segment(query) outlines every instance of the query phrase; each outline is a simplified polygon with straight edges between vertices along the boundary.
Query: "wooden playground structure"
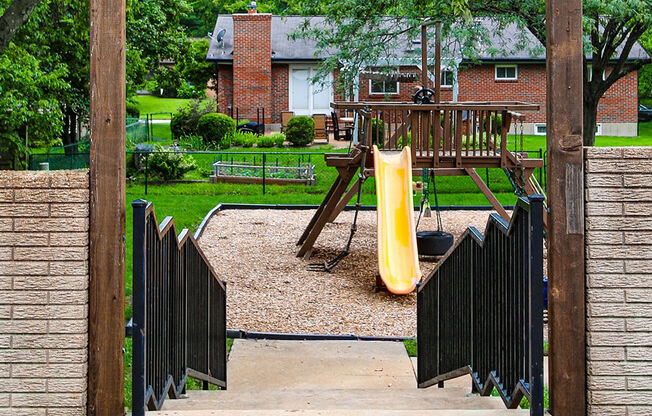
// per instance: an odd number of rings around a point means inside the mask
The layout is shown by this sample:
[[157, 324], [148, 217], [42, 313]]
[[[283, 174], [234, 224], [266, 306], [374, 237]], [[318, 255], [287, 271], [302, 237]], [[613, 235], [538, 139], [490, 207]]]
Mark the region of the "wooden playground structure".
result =
[[[352, 111], [358, 115], [359, 140], [348, 154], [334, 153], [325, 155], [326, 165], [338, 169], [338, 176], [297, 243], [299, 247], [297, 257], [309, 258], [315, 242], [326, 224], [335, 220], [340, 213], [358, 191], [365, 178], [374, 174], [372, 146], [375, 145], [384, 152], [399, 152], [406, 146], [410, 146], [413, 169], [430, 169], [438, 176], [469, 176], [503, 219], [509, 222], [509, 215], [474, 169], [481, 168], [499, 168], [504, 170], [518, 195], [545, 193], [533, 175], [534, 170], [543, 167], [543, 159], [530, 159], [515, 140], [512, 149], [508, 144], [508, 135], [513, 124], [524, 119], [523, 112], [539, 111], [540, 105], [511, 101], [475, 102], [441, 102], [441, 24], [437, 22], [422, 25], [421, 32], [422, 55], [421, 60], [421, 77], [423, 88], [414, 94], [414, 102], [335, 102], [330, 105], [337, 112]], [[436, 24], [435, 62], [433, 74], [434, 89], [429, 88], [430, 76], [428, 69], [427, 26]], [[349, 187], [359, 169], [358, 180]], [[419, 176], [421, 172], [415, 171], [415, 176]]]
[[416, 176], [420, 175], [421, 169], [432, 169], [438, 176], [469, 176], [503, 219], [509, 221], [509, 215], [474, 169], [481, 168], [498, 168], [503, 169], [518, 192], [526, 194], [541, 192], [540, 186], [533, 175], [535, 169], [543, 167], [543, 160], [531, 158], [516, 145], [508, 146], [508, 133], [514, 122], [523, 119], [522, 112], [539, 110], [539, 105], [516, 102], [447, 102], [436, 104], [424, 104], [389, 102], [336, 102], [331, 105], [339, 111], [346, 110], [356, 111], [360, 121], [360, 140], [348, 154], [334, 153], [325, 155], [326, 165], [338, 169], [338, 176], [299, 240], [297, 256], [310, 257], [310, 252], [317, 238], [327, 223], [333, 221], [355, 195], [363, 179], [355, 176], [361, 166], [362, 153], [367, 153], [363, 175], [373, 176], [373, 165], [372, 144], [376, 144], [384, 152], [398, 152], [409, 144], [412, 155], [412, 165]]

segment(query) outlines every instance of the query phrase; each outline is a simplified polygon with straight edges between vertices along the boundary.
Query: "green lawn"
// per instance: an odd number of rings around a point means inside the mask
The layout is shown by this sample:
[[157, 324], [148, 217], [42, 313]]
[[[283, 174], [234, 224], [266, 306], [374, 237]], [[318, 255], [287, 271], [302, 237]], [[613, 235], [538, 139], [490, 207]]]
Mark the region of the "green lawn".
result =
[[[135, 98], [140, 107], [141, 118], [145, 117], [147, 113], [156, 113], [161, 112], [176, 113], [177, 109], [191, 101], [190, 99], [163, 98], [151, 95], [140, 95]], [[154, 118], [165, 119], [170, 119], [169, 113], [168, 115], [158, 115]]]

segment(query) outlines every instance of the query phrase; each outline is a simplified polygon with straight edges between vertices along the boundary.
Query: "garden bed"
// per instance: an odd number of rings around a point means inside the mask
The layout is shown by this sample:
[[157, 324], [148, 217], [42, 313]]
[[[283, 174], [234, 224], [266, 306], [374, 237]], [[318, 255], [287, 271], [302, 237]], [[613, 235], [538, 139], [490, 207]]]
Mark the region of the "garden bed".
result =
[[[375, 290], [377, 265], [376, 246], [376, 213], [372, 211], [361, 211], [350, 255], [346, 257], [331, 274], [306, 271], [308, 263], [296, 257], [296, 242], [315, 210], [239, 209], [219, 212], [208, 221], [198, 241], [221, 279], [227, 281], [227, 328], [251, 331], [294, 333], [344, 334], [412, 337], [416, 335], [416, 294], [397, 296]], [[330, 259], [341, 251], [348, 237], [353, 212], [343, 212], [335, 223], [328, 224], [316, 242], [311, 262], [321, 262]], [[442, 211], [442, 217], [445, 229], [458, 237], [469, 225], [473, 225], [483, 232], [490, 211], [466, 211]], [[435, 217], [421, 219], [420, 230], [435, 229]], [[426, 275], [435, 267], [434, 263], [421, 261], [422, 274]]]

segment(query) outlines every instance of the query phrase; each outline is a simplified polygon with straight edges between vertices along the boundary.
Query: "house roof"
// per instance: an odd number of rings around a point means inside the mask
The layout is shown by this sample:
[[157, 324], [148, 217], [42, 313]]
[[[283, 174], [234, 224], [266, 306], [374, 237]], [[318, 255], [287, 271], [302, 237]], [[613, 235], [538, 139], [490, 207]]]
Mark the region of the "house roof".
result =
[[[481, 45], [479, 55], [475, 58], [484, 61], [503, 61], [507, 62], [530, 61], [545, 61], [545, 48], [527, 28], [522, 29], [515, 24], [511, 24], [498, 30], [490, 19], [480, 21], [493, 34], [490, 45], [485, 47]], [[329, 56], [328, 51], [317, 54], [316, 41], [307, 39], [290, 40], [289, 35], [301, 26], [309, 18], [311, 26], [320, 26], [325, 24], [325, 18], [321, 16], [272, 16], [271, 29], [272, 61], [317, 61], [322, 60]], [[233, 61], [233, 20], [232, 15], [219, 15], [215, 24], [214, 35], [224, 28], [225, 32], [222, 42], [218, 43], [215, 38], [211, 39], [210, 47], [207, 56], [207, 61]], [[420, 44], [415, 44], [406, 35], [405, 42], [406, 47], [395, 51], [396, 56], [383, 62], [378, 65], [420, 65]], [[650, 56], [638, 42], [633, 48], [629, 57], [632, 60], [650, 59]], [[451, 46], [451, 56], [442, 57], [443, 61], [450, 60], [459, 60], [464, 57]], [[523, 38], [523, 30], [527, 31]]]

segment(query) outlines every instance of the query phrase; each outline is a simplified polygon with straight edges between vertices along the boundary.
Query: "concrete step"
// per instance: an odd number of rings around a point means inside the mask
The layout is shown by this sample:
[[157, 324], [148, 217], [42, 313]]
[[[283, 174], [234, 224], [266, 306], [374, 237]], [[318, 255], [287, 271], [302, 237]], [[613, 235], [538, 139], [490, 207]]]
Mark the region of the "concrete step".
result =
[[464, 410], [455, 409], [435, 410], [420, 410], [416, 412], [413, 410], [395, 410], [377, 409], [355, 410], [348, 409], [344, 410], [337, 410], [200, 410], [148, 412], [148, 414], [160, 416], [525, 416], [529, 415], [529, 411], [520, 409], [516, 410], [503, 409], [479, 410], [468, 409]]
[[416, 380], [412, 364], [402, 342], [348, 341], [300, 341], [246, 340], [236, 339], [229, 356], [228, 369], [228, 390], [269, 388], [330, 389], [365, 388], [363, 389], [416, 388]]
[[498, 397], [480, 397], [472, 394], [466, 389], [460, 388], [440, 389], [433, 387], [428, 389], [344, 389], [306, 390], [297, 389], [283, 390], [261, 390], [215, 391], [201, 392], [189, 391], [187, 399], [166, 400], [164, 410], [256, 410], [344, 410], [348, 409], [365, 410], [381, 409], [390, 410], [410, 410], [414, 411], [442, 409], [504, 409], [504, 405]]

